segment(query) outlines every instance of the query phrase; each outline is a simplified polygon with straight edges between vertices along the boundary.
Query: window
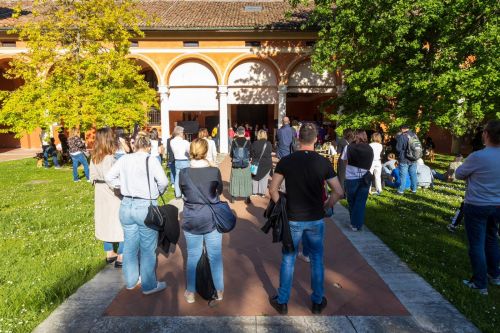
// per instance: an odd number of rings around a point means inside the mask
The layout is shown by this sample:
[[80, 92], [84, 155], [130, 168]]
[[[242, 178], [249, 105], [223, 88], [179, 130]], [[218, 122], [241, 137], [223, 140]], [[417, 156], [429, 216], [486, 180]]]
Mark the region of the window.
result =
[[316, 41], [306, 41], [306, 46], [309, 47], [314, 47], [316, 43]]
[[139, 42], [135, 40], [134, 40], [130, 42], [130, 47], [139, 47]]
[[14, 41], [1, 41], [1, 47], [16, 47], [16, 42]]
[[197, 41], [184, 41], [183, 44], [184, 47], [199, 47], [199, 42]]
[[259, 47], [261, 46], [261, 42], [259, 41], [246, 41], [245, 44], [246, 47]]
[[261, 12], [263, 9], [263, 7], [258, 5], [248, 5], [244, 6], [244, 11], [247, 12]]
[[161, 125], [161, 111], [157, 108], [152, 107], [148, 113], [148, 126], [157, 126]]

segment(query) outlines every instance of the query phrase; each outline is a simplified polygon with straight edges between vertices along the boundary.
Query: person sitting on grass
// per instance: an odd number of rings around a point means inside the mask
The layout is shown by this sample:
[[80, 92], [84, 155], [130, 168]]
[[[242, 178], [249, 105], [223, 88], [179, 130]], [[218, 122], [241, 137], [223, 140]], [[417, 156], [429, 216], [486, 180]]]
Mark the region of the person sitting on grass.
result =
[[462, 165], [463, 161], [463, 156], [459, 154], [455, 158], [449, 165], [448, 169], [447, 170], [444, 174], [439, 173], [434, 170], [432, 170], [433, 177], [440, 180], [444, 182], [452, 182], [456, 180], [455, 173], [458, 168]]
[[391, 180], [392, 178], [391, 174], [393, 170], [397, 168], [398, 163], [396, 157], [394, 153], [389, 153], [388, 156], [388, 161], [385, 162], [382, 166], [382, 179], [385, 180]]
[[432, 187], [433, 183], [433, 176], [431, 168], [424, 163], [423, 159], [420, 158], [417, 162], [417, 178], [418, 186], [423, 188], [427, 188]]
[[[387, 180], [385, 181], [385, 185], [392, 188], [399, 188], [401, 185], [401, 171], [399, 165], [391, 172], [391, 180]], [[411, 186], [411, 180], [409, 175], [407, 172], [406, 177], [405, 185], [404, 189], [406, 190], [410, 188]]]

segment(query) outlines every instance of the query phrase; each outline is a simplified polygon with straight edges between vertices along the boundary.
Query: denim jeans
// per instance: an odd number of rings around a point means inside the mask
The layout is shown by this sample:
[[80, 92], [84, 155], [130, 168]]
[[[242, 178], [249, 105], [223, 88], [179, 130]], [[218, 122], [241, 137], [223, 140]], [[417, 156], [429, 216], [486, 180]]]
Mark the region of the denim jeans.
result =
[[499, 245], [497, 233], [498, 233], [498, 224], [500, 221], [500, 207], [492, 206], [478, 206], [464, 203], [465, 227], [469, 247], [468, 251], [473, 273], [472, 281], [481, 289], [487, 288], [488, 281], [487, 274], [494, 278], [500, 277], [500, 271], [499, 267], [500, 259]]
[[345, 186], [346, 198], [347, 198], [351, 224], [353, 227], [360, 228], [364, 225], [365, 217], [366, 203], [369, 193], [370, 184], [367, 185], [363, 179], [347, 179], [345, 182]]
[[175, 161], [173, 161], [168, 163], [168, 167], [170, 170], [170, 182], [171, 184], [175, 184], [175, 182], [176, 176]]
[[[104, 242], [104, 251], [108, 252], [109, 251], [114, 251], [114, 244], [116, 243], [108, 242]], [[117, 254], [120, 255], [123, 253], [123, 242], [119, 242], [118, 245]]]
[[47, 168], [49, 167], [48, 160], [49, 156], [51, 156], [55, 167], [59, 167], [59, 165], [57, 155], [57, 151], [51, 146], [43, 146], [42, 149], [43, 149], [44, 167]]
[[[158, 232], [145, 226], [144, 222], [150, 204], [150, 200], [140, 199], [134, 199], [124, 197], [121, 203], [119, 214], [124, 233], [123, 270], [124, 277], [127, 288], [133, 288], [141, 276], [142, 291], [148, 291], [157, 287], [156, 268], [157, 258], [156, 253]], [[158, 204], [153, 199], [153, 204]]]
[[305, 257], [309, 257], [310, 250], [309, 249], [307, 237], [306, 237], [304, 233], [302, 236], [301, 242], [302, 240], [302, 252]]
[[398, 189], [398, 193], [404, 193], [406, 185], [406, 180], [408, 172], [409, 172], [411, 183], [411, 191], [415, 193], [417, 190], [418, 181], [417, 176], [417, 162], [413, 162], [409, 164], [405, 163], [401, 163], [399, 167], [400, 167], [401, 174], [400, 175], [401, 183]]
[[434, 178], [440, 180], [444, 182], [448, 181], [447, 180], [446, 174], [443, 174], [439, 173], [432, 169], [431, 171]]
[[78, 172], [78, 168], [79, 164], [82, 164], [84, 168], [84, 171], [86, 179], [89, 180], [89, 169], [87, 160], [84, 154], [80, 153], [76, 155], [71, 155], [71, 157], [73, 165], [73, 180], [75, 181], [79, 180]]
[[219, 291], [224, 291], [223, 270], [222, 247], [222, 234], [215, 230], [211, 232], [203, 235], [190, 234], [192, 233], [184, 231], [187, 247], [187, 265], [186, 269], [187, 291], [192, 292], [196, 292], [196, 268], [199, 260], [202, 254], [203, 246], [203, 242], [205, 242], [207, 253], [209, 259], [212, 276], [215, 288]]
[[175, 196], [176, 198], [180, 198], [182, 194], [181, 191], [179, 184], [179, 174], [181, 169], [187, 168], [190, 166], [190, 162], [187, 160], [176, 160], [175, 163], [175, 189]]
[[283, 304], [288, 302], [290, 295], [293, 278], [295, 261], [296, 261], [298, 245], [304, 234], [306, 239], [311, 269], [311, 287], [312, 291], [311, 299], [313, 303], [321, 304], [324, 293], [324, 275], [323, 252], [324, 226], [323, 219], [315, 221], [290, 221], [289, 224], [294, 246], [296, 251], [292, 253], [283, 253], [280, 274], [280, 285], [278, 289], [278, 303]]

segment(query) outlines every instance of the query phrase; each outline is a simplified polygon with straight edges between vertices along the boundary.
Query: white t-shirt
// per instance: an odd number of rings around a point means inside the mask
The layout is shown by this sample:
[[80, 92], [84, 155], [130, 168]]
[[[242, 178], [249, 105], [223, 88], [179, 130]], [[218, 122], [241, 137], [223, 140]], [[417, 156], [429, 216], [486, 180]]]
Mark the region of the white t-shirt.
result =
[[373, 142], [369, 144], [372, 148], [373, 149], [374, 157], [372, 164], [372, 166], [376, 164], [381, 164], [381, 155], [383, 150], [383, 146], [379, 143], [375, 142]]
[[156, 157], [159, 156], [159, 151], [158, 147], [159, 143], [158, 140], [151, 140], [151, 150], [150, 154], [152, 157]]
[[210, 139], [206, 138], [205, 139], [208, 144], [208, 150], [206, 159], [211, 163], [215, 164], [217, 156], [217, 149], [214, 141]]
[[175, 138], [170, 141], [171, 150], [172, 150], [175, 160], [187, 160], [189, 159], [189, 155], [190, 143], [186, 140], [185, 140], [178, 136], [175, 137]]

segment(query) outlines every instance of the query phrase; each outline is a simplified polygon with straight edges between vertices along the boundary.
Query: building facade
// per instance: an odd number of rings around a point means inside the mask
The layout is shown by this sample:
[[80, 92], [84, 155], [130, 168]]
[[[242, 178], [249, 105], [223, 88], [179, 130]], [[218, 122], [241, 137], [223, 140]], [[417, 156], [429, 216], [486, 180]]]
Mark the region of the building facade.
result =
[[[312, 71], [309, 57], [317, 35], [314, 31], [300, 30], [300, 26], [307, 16], [307, 8], [291, 9], [284, 0], [265, 0], [248, 2], [235, 0], [199, 1], [145, 1], [140, 4], [146, 12], [157, 18], [154, 24], [143, 28], [145, 35], [142, 39], [132, 40], [129, 57], [139, 64], [145, 78], [158, 93], [160, 109], [151, 111], [149, 117], [151, 126], [158, 126], [164, 140], [169, 136], [175, 124], [184, 121], [197, 121], [199, 125], [210, 129], [219, 125], [219, 134], [222, 139], [228, 136], [228, 125], [236, 123], [264, 126], [273, 130], [285, 115], [303, 120], [319, 121], [322, 116], [319, 107], [322, 102], [337, 95], [342, 89], [340, 73], [326, 73], [320, 75]], [[22, 43], [6, 33], [13, 25], [14, 20], [8, 16], [9, 8], [0, 9], [0, 43], [0, 72], [4, 73], [13, 57], [25, 51]], [[20, 139], [15, 139], [12, 134], [0, 134], [0, 146], [33, 148], [40, 147], [38, 133], [31, 133]], [[0, 81], [0, 90], [14, 90], [23, 83], [5, 79], [2, 74]], [[220, 152], [228, 152], [228, 140], [220, 140]], [[29, 6], [26, 15], [20, 19], [29, 19]]]

